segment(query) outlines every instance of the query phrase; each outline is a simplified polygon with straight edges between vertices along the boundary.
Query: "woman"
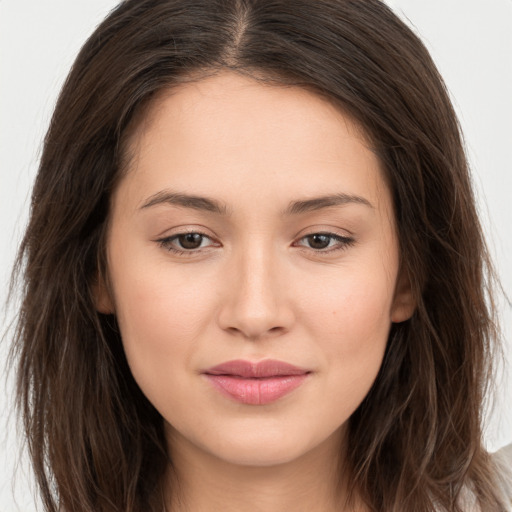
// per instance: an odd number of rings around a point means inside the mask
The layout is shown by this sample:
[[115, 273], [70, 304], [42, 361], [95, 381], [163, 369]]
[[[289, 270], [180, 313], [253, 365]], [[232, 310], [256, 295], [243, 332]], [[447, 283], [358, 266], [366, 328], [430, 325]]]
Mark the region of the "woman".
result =
[[77, 59], [56, 107], [34, 189], [31, 219], [20, 253], [26, 287], [18, 328], [19, 398], [33, 463], [47, 510], [83, 511], [282, 510], [509, 510], [505, 473], [481, 446], [481, 410], [496, 336], [492, 313], [485, 301], [489, 264], [476, 212], [456, 119], [437, 71], [420, 41], [381, 2], [157, 1], [124, 1], [92, 35]]

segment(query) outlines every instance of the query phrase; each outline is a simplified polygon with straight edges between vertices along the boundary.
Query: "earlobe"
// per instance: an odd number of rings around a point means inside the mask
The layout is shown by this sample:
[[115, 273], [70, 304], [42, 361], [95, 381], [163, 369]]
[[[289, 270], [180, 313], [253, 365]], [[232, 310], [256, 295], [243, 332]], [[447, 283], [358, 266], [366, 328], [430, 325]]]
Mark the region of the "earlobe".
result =
[[401, 271], [398, 280], [397, 278], [397, 283], [391, 311], [391, 321], [394, 323], [398, 323], [403, 322], [411, 318], [417, 306], [416, 302], [409, 279], [405, 272]]
[[104, 278], [99, 276], [92, 285], [92, 293], [94, 302], [96, 309], [99, 313], [106, 314], [114, 314], [115, 310], [113, 302], [109, 288]]

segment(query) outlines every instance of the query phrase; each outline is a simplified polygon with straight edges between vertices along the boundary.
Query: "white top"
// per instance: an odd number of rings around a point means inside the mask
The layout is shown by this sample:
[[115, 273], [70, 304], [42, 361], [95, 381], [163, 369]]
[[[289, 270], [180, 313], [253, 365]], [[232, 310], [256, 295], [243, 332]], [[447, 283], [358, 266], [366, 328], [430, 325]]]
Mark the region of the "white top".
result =
[[[496, 489], [506, 506], [502, 512], [512, 512], [512, 444], [501, 449], [497, 452], [491, 455], [493, 460], [497, 467], [496, 480]], [[462, 492], [459, 499], [459, 506], [466, 512], [484, 512], [478, 504], [476, 497], [469, 487], [465, 487]]]
[[508, 505], [507, 512], [512, 512], [512, 443], [496, 452], [493, 457], [500, 471], [499, 478], [499, 487], [505, 501]]

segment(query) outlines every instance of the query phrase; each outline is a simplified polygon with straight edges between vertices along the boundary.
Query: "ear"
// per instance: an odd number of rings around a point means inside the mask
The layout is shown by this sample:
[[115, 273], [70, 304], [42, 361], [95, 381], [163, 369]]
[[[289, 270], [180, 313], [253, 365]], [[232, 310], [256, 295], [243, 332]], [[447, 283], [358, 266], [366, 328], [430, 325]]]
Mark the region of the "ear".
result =
[[395, 291], [392, 308], [391, 309], [391, 321], [394, 323], [399, 323], [408, 320], [413, 314], [417, 306], [415, 297], [412, 291], [410, 280], [405, 271], [401, 269], [398, 276]]
[[93, 300], [95, 304], [96, 309], [99, 313], [106, 314], [114, 314], [115, 310], [109, 286], [108, 286], [105, 278], [99, 275], [94, 281], [92, 285]]

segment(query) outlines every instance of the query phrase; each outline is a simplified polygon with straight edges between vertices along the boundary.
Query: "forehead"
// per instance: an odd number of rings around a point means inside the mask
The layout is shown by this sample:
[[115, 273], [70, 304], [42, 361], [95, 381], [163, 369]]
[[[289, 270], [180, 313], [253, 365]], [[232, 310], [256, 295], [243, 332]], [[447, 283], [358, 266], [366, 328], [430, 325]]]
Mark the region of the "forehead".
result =
[[[320, 137], [334, 125], [343, 124], [346, 132], [362, 140], [368, 149], [372, 150], [371, 139], [360, 124], [333, 99], [302, 87], [283, 84], [273, 80], [271, 82], [254, 79], [231, 71], [224, 71], [204, 77], [193, 75], [174, 86], [157, 91], [150, 101], [143, 104], [124, 134], [125, 147], [134, 150], [133, 146], [148, 136], [154, 137], [157, 130], [161, 129], [164, 118], [176, 124], [175, 128], [183, 132], [190, 127], [198, 138], [205, 134], [214, 144], [217, 138], [227, 134], [235, 143], [241, 141], [242, 135], [248, 135], [253, 141], [256, 134], [255, 129], [259, 126], [269, 133], [271, 127], [277, 127], [280, 123], [286, 130], [286, 134], [293, 138], [293, 127], [303, 131], [305, 124]], [[228, 133], [228, 128], [235, 126], [235, 132]], [[277, 141], [281, 143], [285, 140], [281, 138]], [[167, 130], [167, 136], [173, 135]]]
[[155, 193], [158, 188], [172, 187], [182, 190], [193, 187], [193, 192], [210, 196], [217, 193], [222, 196], [227, 183], [268, 195], [271, 183], [277, 190], [303, 195], [320, 195], [330, 193], [329, 187], [342, 188], [341, 192], [360, 194], [366, 185], [365, 194], [377, 195], [384, 184], [379, 162], [361, 128], [351, 117], [320, 96], [299, 87], [267, 85], [231, 72], [224, 73], [161, 91], [152, 101], [131, 130], [128, 140], [128, 176], [136, 174], [137, 189]]

